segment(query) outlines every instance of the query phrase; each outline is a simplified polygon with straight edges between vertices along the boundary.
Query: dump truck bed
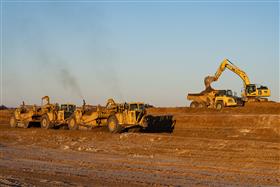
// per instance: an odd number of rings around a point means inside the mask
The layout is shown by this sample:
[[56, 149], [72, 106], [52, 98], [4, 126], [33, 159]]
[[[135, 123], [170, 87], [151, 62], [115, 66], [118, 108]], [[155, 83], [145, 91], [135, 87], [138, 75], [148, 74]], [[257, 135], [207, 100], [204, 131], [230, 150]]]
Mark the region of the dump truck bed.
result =
[[206, 94], [202, 94], [198, 93], [200, 94], [188, 94], [187, 99], [191, 101], [195, 101], [199, 103], [203, 102], [207, 102], [208, 95]]
[[213, 101], [213, 99], [214, 99], [217, 92], [217, 90], [205, 90], [199, 93], [190, 93], [187, 95], [187, 99], [194, 102], [198, 103], [202, 103], [207, 106], [210, 105], [211, 101]]

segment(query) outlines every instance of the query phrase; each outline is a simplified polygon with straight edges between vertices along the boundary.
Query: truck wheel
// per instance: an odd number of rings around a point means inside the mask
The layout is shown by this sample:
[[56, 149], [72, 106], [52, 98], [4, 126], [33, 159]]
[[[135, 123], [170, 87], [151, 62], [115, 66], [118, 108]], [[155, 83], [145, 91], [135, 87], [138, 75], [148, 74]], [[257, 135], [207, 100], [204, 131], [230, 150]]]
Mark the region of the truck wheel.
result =
[[10, 119], [10, 127], [15, 128], [17, 127], [17, 121], [15, 117], [16, 116], [12, 116]]
[[224, 106], [223, 102], [217, 102], [216, 105], [216, 109], [218, 110], [222, 110]]
[[68, 123], [68, 126], [69, 130], [78, 130], [78, 125], [75, 118], [74, 117], [70, 118], [70, 119]]
[[29, 122], [25, 122], [27, 121], [23, 122], [23, 128], [28, 128], [29, 126]]
[[198, 103], [193, 101], [192, 103], [191, 101], [190, 107], [193, 108], [197, 108], [198, 107]]
[[107, 121], [107, 124], [108, 128], [111, 133], [118, 133], [122, 131], [122, 127], [123, 126], [119, 125], [117, 118], [113, 115], [112, 117], [111, 115]]
[[41, 122], [41, 128], [48, 129], [52, 128], [51, 122], [50, 121], [47, 115], [43, 115], [40, 124]]
[[206, 108], [206, 104], [204, 103], [199, 103], [198, 106], [198, 108]]

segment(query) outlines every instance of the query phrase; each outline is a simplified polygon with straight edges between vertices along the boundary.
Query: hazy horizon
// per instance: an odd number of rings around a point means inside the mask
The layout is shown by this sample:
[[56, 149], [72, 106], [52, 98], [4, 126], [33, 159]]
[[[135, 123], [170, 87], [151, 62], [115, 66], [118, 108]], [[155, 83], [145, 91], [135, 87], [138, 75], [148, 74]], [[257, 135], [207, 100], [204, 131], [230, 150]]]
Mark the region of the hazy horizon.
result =
[[[267, 85], [271, 90], [270, 100], [280, 101], [279, 90], [279, 2], [275, 1], [266, 2], [262, 1], [242, 2], [157, 2], [127, 2], [121, 1], [111, 2], [67, 1], [56, 2], [38, 1], [2, 1], [2, 73], [2, 86], [3, 100], [1, 104], [11, 107], [18, 106], [23, 100], [27, 104], [40, 104], [41, 96], [50, 95], [51, 101], [62, 103], [68, 102], [81, 105], [83, 97], [88, 104], [99, 104], [104, 105], [108, 97], [120, 102], [141, 101], [157, 106], [185, 106], [189, 103], [186, 98], [187, 93], [198, 93], [204, 89], [204, 76], [213, 75], [224, 58], [229, 59], [247, 73], [252, 83]], [[218, 81], [211, 85], [216, 89], [231, 89], [239, 94], [243, 86], [242, 80], [227, 69]]]

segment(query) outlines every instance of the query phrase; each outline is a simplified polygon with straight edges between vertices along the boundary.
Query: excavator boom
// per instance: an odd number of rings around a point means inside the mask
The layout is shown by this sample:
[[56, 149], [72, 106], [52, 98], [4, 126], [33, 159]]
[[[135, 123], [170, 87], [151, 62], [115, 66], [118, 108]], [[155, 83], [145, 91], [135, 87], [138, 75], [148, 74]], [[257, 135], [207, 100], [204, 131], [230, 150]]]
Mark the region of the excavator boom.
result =
[[242, 79], [244, 86], [245, 87], [250, 84], [250, 82], [249, 78], [245, 72], [240, 69], [227, 59], [224, 59], [220, 65], [214, 76], [207, 76], [204, 81], [206, 89], [210, 87], [211, 87], [211, 83], [218, 80], [221, 75], [226, 68], [230, 70], [236, 74]]

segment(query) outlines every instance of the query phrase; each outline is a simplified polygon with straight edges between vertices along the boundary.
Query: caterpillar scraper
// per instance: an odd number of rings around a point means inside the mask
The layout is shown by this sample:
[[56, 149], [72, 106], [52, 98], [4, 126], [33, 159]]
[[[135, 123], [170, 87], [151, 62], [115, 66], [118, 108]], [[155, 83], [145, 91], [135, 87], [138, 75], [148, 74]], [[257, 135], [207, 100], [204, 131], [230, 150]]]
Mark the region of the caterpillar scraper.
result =
[[155, 124], [161, 126], [157, 128], [163, 127], [161, 129], [170, 129], [171, 132], [174, 127], [174, 123], [173, 116], [168, 115], [162, 116], [152, 116], [147, 114], [144, 103], [139, 102], [127, 103], [115, 103], [114, 99], [109, 99], [105, 107], [98, 106], [90, 109], [87, 108], [84, 101], [83, 107], [77, 108], [68, 122], [68, 126], [70, 130], [74, 130], [79, 129], [80, 126], [91, 127], [103, 126], [107, 126], [109, 131], [113, 133], [119, 133], [126, 129], [147, 129], [151, 128], [151, 126], [155, 127]]
[[72, 104], [61, 104], [59, 107], [59, 104], [52, 104], [51, 105], [49, 96], [45, 96], [42, 98], [42, 102], [39, 112], [40, 110], [41, 115], [40, 120], [41, 128], [49, 129], [52, 128], [63, 125], [67, 125], [67, 121], [69, 118], [74, 112], [76, 108], [76, 105]]
[[24, 101], [14, 112], [14, 115], [11, 116], [10, 121], [10, 125], [12, 128], [19, 127], [28, 128], [31, 123], [41, 122], [40, 121], [40, 119], [41, 113], [39, 109], [40, 108], [35, 105], [25, 105]]
[[72, 104], [63, 104], [59, 106], [58, 104], [52, 104], [51, 105], [49, 96], [46, 96], [42, 98], [42, 102], [41, 106], [31, 105], [25, 105], [24, 101], [23, 104], [18, 107], [15, 111], [13, 116], [10, 119], [10, 126], [13, 127], [19, 127], [28, 128], [31, 123], [40, 123], [41, 127], [42, 128], [47, 129], [54, 128], [54, 127], [67, 124], [68, 119], [76, 109], [76, 106]]

